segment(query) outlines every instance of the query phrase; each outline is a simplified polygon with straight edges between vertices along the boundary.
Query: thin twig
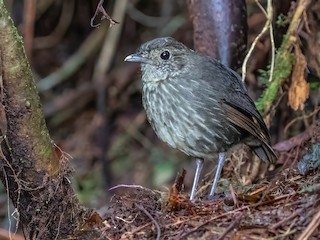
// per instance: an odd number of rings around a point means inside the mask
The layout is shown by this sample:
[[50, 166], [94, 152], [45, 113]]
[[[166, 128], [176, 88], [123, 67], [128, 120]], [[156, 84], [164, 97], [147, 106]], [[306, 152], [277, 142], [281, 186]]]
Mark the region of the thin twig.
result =
[[243, 214], [242, 214], [236, 218], [236, 220], [231, 223], [226, 229], [223, 233], [218, 239], [218, 240], [222, 240], [226, 237], [229, 232], [230, 232], [239, 225], [240, 222], [243, 217]]
[[272, 0], [268, 0], [267, 9], [268, 15], [271, 20], [270, 19], [269, 31], [271, 47], [271, 58], [270, 67], [269, 80], [267, 81], [271, 82], [273, 78], [274, 69], [275, 63], [275, 44], [274, 40], [273, 27], [272, 23], [273, 15]]
[[146, 188], [142, 187], [144, 186], [138, 185], [122, 184], [118, 184], [120, 185], [117, 185], [113, 187], [109, 188], [109, 191], [114, 190], [120, 188], [132, 188], [146, 190]]
[[205, 222], [199, 225], [188, 232], [179, 237], [181, 238], [181, 239], [186, 237], [191, 234], [198, 231], [198, 229], [199, 229], [207, 225], [211, 222], [225, 216], [239, 212], [246, 209], [250, 209], [255, 208], [259, 206], [261, 206], [279, 201], [285, 198], [291, 197], [297, 194], [297, 192], [293, 192], [291, 193], [280, 196], [268, 201], [263, 202], [259, 202], [255, 204], [243, 206], [233, 210], [219, 215], [211, 218]]
[[320, 224], [320, 208], [319, 208], [317, 213], [313, 218], [312, 220], [307, 227], [299, 237], [298, 240], [302, 240], [309, 239], [309, 238], [313, 233], [315, 230]]
[[160, 240], [161, 232], [161, 230], [159, 224], [157, 222], [147, 210], [141, 205], [135, 203], [135, 206], [140, 210], [152, 221], [155, 226], [157, 230], [157, 235], [156, 239], [159, 240]]
[[[115, 55], [121, 32], [123, 25], [124, 24], [120, 24], [117, 28], [113, 28], [109, 30], [107, 35], [105, 35], [104, 42], [97, 62], [94, 70], [93, 77], [93, 81], [101, 81], [101, 78], [104, 79], [104, 77], [107, 71], [108, 71], [113, 60]], [[115, 5], [113, 9], [113, 15], [119, 19], [120, 19], [122, 23], [125, 16], [127, 5], [128, 0], [122, 0], [120, 1], [116, 1]]]
[[99, 24], [95, 24], [93, 23], [95, 19], [99, 13], [103, 13], [102, 14], [101, 20], [108, 19], [110, 23], [110, 27], [116, 24], [119, 24], [119, 22], [113, 19], [108, 15], [106, 11], [103, 7], [104, 0], [100, 0], [98, 4], [95, 12], [94, 15], [91, 19], [90, 23], [92, 27], [96, 27], [100, 26], [100, 22]]
[[64, 215], [63, 211], [60, 215], [60, 219], [58, 224], [57, 233], [55, 239], [56, 240], [58, 239], [60, 233], [60, 229], [61, 225]]
[[[10, 213], [10, 203], [9, 186], [7, 174], [4, 168], [4, 166], [2, 169], [5, 183], [5, 187], [7, 192], [7, 212], [9, 227], [9, 238], [12, 239], [12, 231], [11, 226], [12, 228], [12, 223]], [[17, 229], [14, 230], [17, 231]]]
[[36, 11], [36, 0], [32, 0], [28, 1], [25, 1], [24, 6], [24, 41], [26, 53], [29, 58], [31, 58], [32, 49], [34, 36], [35, 21]]
[[122, 233], [124, 234], [118, 239], [128, 239], [127, 235], [128, 236], [129, 236], [133, 235], [138, 232], [139, 232], [144, 229], [148, 227], [153, 223], [149, 222], [136, 228], [129, 232]]
[[[307, 205], [300, 209], [299, 209], [291, 214], [291, 215], [284, 219], [279, 222], [276, 223], [271, 226], [272, 229], [275, 229], [279, 227], [283, 224], [295, 218], [305, 212], [306, 212], [307, 208], [308, 208], [314, 205], [314, 202], [312, 201], [310, 201]], [[297, 201], [299, 202], [300, 201], [301, 203], [301, 200]]]
[[104, 163], [104, 168], [106, 176], [108, 176], [106, 179], [106, 183], [109, 187], [112, 180], [112, 172], [108, 163], [111, 162], [107, 159], [106, 154], [108, 142], [109, 142], [106, 134], [101, 134], [104, 132], [108, 132], [109, 126], [106, 107], [111, 104], [106, 103], [106, 96], [107, 94], [105, 86], [107, 84], [106, 77], [106, 73], [108, 72], [117, 50], [117, 46], [119, 41], [126, 11], [127, 5], [128, 0], [122, 0], [120, 1], [116, 1], [114, 6], [113, 13], [114, 16], [122, 22], [116, 27], [110, 29], [105, 37], [101, 52], [100, 52], [98, 60], [95, 65], [92, 79], [96, 93], [96, 111], [95, 117], [97, 124], [96, 123], [95, 133], [97, 141], [97, 146], [99, 150], [99, 154], [98, 158], [100, 162]]
[[286, 134], [289, 128], [290, 127], [297, 121], [303, 119], [301, 120], [308, 118], [309, 118], [317, 114], [320, 109], [320, 107], [316, 107], [311, 113], [307, 115], [299, 116], [293, 119], [285, 126], [284, 131], [283, 129], [284, 134]]
[[109, 188], [109, 192], [110, 191], [120, 188], [127, 188], [140, 189], [153, 194], [157, 194], [155, 192], [150, 189], [144, 187], [140, 185], [136, 185], [132, 184], [133, 185], [127, 184], [120, 184], [118, 185], [117, 185], [113, 187]]
[[284, 141], [280, 142], [273, 146], [273, 150], [274, 149], [279, 152], [288, 152], [292, 149], [296, 147], [301, 145], [302, 143], [307, 141], [312, 137], [313, 133], [319, 129], [316, 125], [312, 125], [312, 126], [304, 131], [305, 132], [300, 133], [293, 137]]
[[[193, 228], [193, 229], [186, 233], [181, 236], [180, 235], [180, 239], [184, 239], [185, 238], [191, 234], [196, 232], [201, 228], [207, 225], [211, 222], [220, 218], [236, 212], [241, 211], [238, 209], [244, 210], [241, 208], [239, 208], [232, 211], [228, 212], [227, 212], [211, 218], [207, 221], [203, 223], [198, 226]], [[248, 207], [250, 206], [245, 206]]]
[[303, 210], [305, 211], [305, 209], [299, 209], [301, 210], [293, 212], [290, 216], [271, 226], [272, 229], [275, 229], [279, 227], [283, 224], [297, 217], [302, 211]]
[[272, 21], [273, 15], [272, 4], [272, 0], [268, 0], [267, 8], [266, 12], [261, 5], [258, 0], [255, 0], [258, 6], [264, 14], [266, 17], [266, 22], [262, 30], [254, 40], [243, 62], [242, 69], [242, 81], [244, 82], [245, 80], [247, 65], [249, 59], [256, 45], [261, 38], [268, 30], [269, 29], [270, 38], [272, 50], [271, 63], [270, 74], [269, 81], [271, 81], [273, 73], [274, 67], [274, 57], [275, 59], [274, 52], [274, 45], [273, 34]]
[[234, 206], [239, 207], [238, 200], [236, 196], [236, 194], [232, 185], [231, 183], [229, 186], [229, 189], [231, 193], [232, 198], [234, 202]]

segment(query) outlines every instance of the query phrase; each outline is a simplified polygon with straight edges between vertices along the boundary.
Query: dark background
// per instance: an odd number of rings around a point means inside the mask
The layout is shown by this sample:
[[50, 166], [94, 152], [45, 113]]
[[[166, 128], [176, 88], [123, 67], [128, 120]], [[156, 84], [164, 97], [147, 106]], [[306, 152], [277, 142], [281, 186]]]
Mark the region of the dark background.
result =
[[[124, 58], [135, 51], [140, 44], [159, 36], [171, 36], [191, 47], [193, 46], [193, 31], [186, 3], [182, 0], [139, 0], [129, 1], [123, 19], [113, 18], [121, 23], [110, 28], [106, 19], [99, 28], [90, 27], [90, 19], [94, 14], [98, 1], [70, 0], [39, 0], [35, 9], [26, 9], [23, 1], [10, 1], [5, 1], [18, 29], [25, 40], [25, 46], [35, 78], [38, 84], [44, 112], [51, 135], [57, 146], [70, 155], [70, 160], [74, 169], [73, 183], [80, 200], [87, 206], [96, 207], [107, 205], [111, 194], [107, 189], [118, 184], [136, 184], [161, 190], [171, 185], [177, 173], [183, 168], [187, 169], [186, 188], [190, 187], [194, 172], [194, 162], [186, 156], [168, 147], [157, 138], [150, 127], [142, 107], [139, 65], [123, 62]], [[286, 95], [279, 101], [276, 112], [270, 122], [272, 143], [280, 142], [305, 130], [319, 117], [315, 111], [319, 105], [319, 83], [313, 83], [308, 99], [303, 110], [294, 111], [288, 107]], [[270, 42], [267, 34], [260, 41], [249, 63], [246, 83], [251, 97], [256, 100], [261, 94], [266, 82], [265, 72], [268, 67], [270, 56]], [[248, 47], [264, 26], [265, 17], [253, 1], [247, 0], [248, 20]], [[284, 16], [290, 11], [291, 1], [281, 1], [274, 6], [277, 24], [275, 30], [276, 47], [279, 47], [288, 24]], [[301, 44], [308, 61], [313, 66], [316, 76], [319, 69], [319, 43], [313, 46], [311, 51], [308, 39], [303, 38], [302, 32]], [[105, 1], [104, 6], [111, 17], [115, 10], [117, 1]], [[44, 84], [49, 75], [56, 81], [64, 80], [52, 86]], [[100, 53], [106, 44], [110, 50], [104, 59], [100, 59]], [[110, 64], [106, 68], [106, 73], [98, 78], [99, 68], [105, 64]], [[1, 205], [6, 207], [6, 194], [2, 188]], [[34, 14], [32, 27], [26, 23], [27, 16]], [[314, 19], [319, 19], [317, 12], [319, 4], [314, 5]], [[107, 31], [102, 36], [94, 35], [96, 31]], [[2, 207], [2, 216], [7, 216], [6, 208]], [[213, 168], [214, 163], [208, 163], [208, 169]], [[98, 16], [94, 23], [101, 23]], [[316, 39], [316, 33], [308, 34]], [[120, 34], [116, 36], [117, 27]]]

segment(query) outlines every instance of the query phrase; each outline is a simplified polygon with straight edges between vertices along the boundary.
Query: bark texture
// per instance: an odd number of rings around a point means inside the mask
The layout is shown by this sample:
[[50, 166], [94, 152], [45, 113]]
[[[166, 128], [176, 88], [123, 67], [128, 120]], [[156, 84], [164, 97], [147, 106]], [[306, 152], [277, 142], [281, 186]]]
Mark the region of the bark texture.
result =
[[2, 137], [0, 157], [0, 176], [17, 211], [19, 224], [23, 229], [26, 239], [64, 239], [73, 234], [83, 223], [88, 211], [79, 205], [69, 181], [70, 172], [68, 159], [56, 149], [49, 135], [44, 119], [38, 94], [26, 56], [21, 39], [6, 9], [2, 0], [0, 0], [0, 24], [1, 80], [0, 129]]
[[188, 0], [189, 13], [194, 27], [194, 46], [196, 50], [217, 59], [224, 64], [232, 69], [237, 70], [242, 64], [245, 53], [247, 42], [247, 25], [246, 4], [244, 0]]

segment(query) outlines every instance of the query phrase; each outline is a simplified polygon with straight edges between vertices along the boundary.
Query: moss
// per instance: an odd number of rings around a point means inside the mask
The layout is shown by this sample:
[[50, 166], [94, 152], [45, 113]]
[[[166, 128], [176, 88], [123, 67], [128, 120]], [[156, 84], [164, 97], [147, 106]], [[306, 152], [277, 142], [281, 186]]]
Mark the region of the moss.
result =
[[266, 115], [269, 111], [272, 105], [275, 100], [282, 82], [286, 80], [290, 76], [294, 63], [294, 54], [291, 52], [293, 45], [296, 41], [296, 30], [299, 25], [299, 20], [302, 16], [302, 14], [305, 10], [309, 3], [308, 1], [300, 1], [298, 6], [295, 11], [286, 34], [283, 39], [281, 46], [278, 51], [276, 55], [275, 64], [272, 80], [268, 85], [263, 94], [256, 104], [257, 108], [262, 115]]
[[256, 103], [257, 108], [262, 115], [266, 114], [270, 108], [276, 97], [280, 86], [281, 86], [282, 82], [290, 76], [294, 62], [294, 54], [292, 53], [284, 52], [280, 49], [276, 57], [275, 64], [275, 66], [273, 74], [272, 82], [269, 83], [263, 94]]
[[12, 146], [12, 155], [18, 159], [26, 159], [33, 162], [37, 169], [46, 172], [51, 176], [57, 174], [59, 170], [59, 161], [53, 145], [48, 133], [41, 107], [40, 100], [35, 84], [30, 66], [24, 50], [22, 38], [14, 26], [13, 22], [6, 10], [2, 1], [0, 1], [0, 13], [3, 15], [0, 19], [0, 26], [2, 34], [0, 40], [3, 47], [2, 56], [3, 82], [4, 88], [6, 95], [5, 102], [6, 114], [8, 125], [8, 137], [10, 146]]

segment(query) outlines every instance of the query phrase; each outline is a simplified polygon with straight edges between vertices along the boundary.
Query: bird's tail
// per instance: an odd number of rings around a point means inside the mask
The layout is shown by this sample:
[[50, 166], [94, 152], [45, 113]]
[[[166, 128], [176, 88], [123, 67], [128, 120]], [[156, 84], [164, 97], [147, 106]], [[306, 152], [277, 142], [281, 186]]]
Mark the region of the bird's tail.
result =
[[262, 142], [260, 145], [256, 146], [249, 145], [250, 147], [260, 159], [266, 162], [275, 163], [277, 159], [277, 156], [270, 145], [268, 143]]

